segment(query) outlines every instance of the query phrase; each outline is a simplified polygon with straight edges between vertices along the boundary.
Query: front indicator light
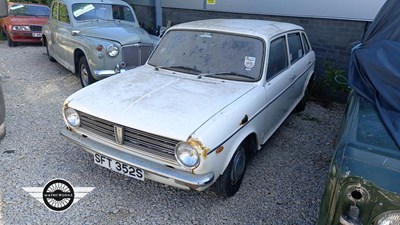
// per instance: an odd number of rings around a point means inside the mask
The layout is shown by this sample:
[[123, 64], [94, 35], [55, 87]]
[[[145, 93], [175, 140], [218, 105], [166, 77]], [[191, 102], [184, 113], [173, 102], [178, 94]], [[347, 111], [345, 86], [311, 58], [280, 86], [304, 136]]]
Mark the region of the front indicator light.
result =
[[69, 126], [75, 127], [75, 128], [80, 126], [80, 119], [79, 115], [75, 110], [71, 108], [67, 108], [65, 111], [65, 117], [66, 121]]

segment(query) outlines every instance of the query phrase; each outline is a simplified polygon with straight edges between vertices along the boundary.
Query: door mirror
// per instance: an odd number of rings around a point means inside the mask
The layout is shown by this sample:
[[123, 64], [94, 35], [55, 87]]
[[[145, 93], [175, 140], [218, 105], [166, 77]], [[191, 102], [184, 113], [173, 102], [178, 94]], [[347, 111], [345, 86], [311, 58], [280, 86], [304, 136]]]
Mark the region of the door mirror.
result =
[[8, 14], [8, 10], [7, 1], [5, 0], [0, 0], [0, 18], [6, 17]]

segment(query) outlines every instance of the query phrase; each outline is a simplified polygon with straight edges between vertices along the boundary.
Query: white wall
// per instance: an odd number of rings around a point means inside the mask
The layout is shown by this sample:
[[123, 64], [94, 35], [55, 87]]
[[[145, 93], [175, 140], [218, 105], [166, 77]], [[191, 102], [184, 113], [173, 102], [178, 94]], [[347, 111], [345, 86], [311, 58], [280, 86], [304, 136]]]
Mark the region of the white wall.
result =
[[[161, 0], [162, 4], [162, 7], [191, 9], [230, 12], [269, 15], [303, 17], [340, 19], [363, 21], [372, 21], [383, 4], [387, 0]], [[129, 3], [147, 5], [154, 5], [154, 0], [125, 0]]]

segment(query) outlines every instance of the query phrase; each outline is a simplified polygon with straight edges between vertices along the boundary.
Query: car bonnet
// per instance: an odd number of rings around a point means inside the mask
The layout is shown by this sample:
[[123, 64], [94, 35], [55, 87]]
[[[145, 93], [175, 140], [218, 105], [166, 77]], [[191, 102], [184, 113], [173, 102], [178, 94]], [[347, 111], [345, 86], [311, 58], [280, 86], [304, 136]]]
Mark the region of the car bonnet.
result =
[[209, 78], [198, 79], [193, 77], [175, 74], [170, 71], [156, 71], [152, 66], [144, 66], [106, 79], [89, 86], [75, 93], [66, 100], [68, 106], [111, 122], [173, 139], [185, 140], [197, 129], [227, 106], [255, 87], [254, 83], [226, 81]]
[[81, 27], [81, 35], [91, 37], [109, 40], [112, 40], [118, 42], [122, 45], [141, 43], [153, 44], [153, 41], [147, 32], [141, 28], [135, 26], [131, 24], [125, 23], [112, 22], [100, 23], [92, 22], [94, 23], [87, 24]]

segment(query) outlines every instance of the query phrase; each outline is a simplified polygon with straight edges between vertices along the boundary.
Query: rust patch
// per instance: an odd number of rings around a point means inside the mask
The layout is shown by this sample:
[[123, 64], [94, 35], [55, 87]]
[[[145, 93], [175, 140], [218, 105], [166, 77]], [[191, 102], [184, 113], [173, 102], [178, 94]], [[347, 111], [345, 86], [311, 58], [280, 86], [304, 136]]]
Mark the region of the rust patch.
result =
[[201, 141], [195, 138], [191, 138], [188, 140], [188, 144], [189, 144], [195, 148], [196, 148], [198, 152], [204, 159], [206, 158], [209, 151], [209, 148], [205, 147]]

